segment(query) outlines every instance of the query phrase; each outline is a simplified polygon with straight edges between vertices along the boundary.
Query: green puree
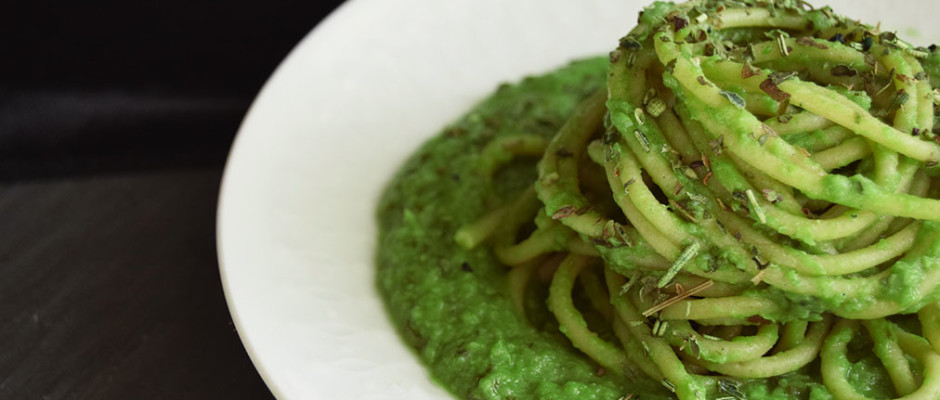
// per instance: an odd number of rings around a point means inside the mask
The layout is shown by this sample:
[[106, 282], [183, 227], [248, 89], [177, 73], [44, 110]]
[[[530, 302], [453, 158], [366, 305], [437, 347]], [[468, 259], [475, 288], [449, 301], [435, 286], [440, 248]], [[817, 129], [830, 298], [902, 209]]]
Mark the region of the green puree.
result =
[[[428, 367], [433, 378], [457, 397], [467, 399], [546, 399], [617, 400], [633, 394], [632, 400], [672, 399], [673, 395], [638, 371], [627, 376], [613, 376], [572, 346], [544, 304], [547, 288], [530, 289], [527, 317], [520, 316], [510, 300], [505, 269], [484, 245], [468, 251], [459, 247], [454, 240], [456, 230], [509, 201], [536, 179], [535, 158], [519, 160], [500, 170], [492, 181], [486, 177], [480, 152], [494, 138], [523, 133], [552, 138], [580, 101], [604, 85], [608, 60], [599, 58], [576, 62], [552, 73], [503, 86], [466, 115], [420, 148], [406, 163], [386, 189], [378, 207], [379, 237], [377, 285], [400, 335]], [[740, 391], [748, 400], [832, 399], [818, 379], [818, 360], [799, 372], [767, 380], [742, 382]], [[890, 393], [890, 384], [881, 365], [869, 359], [853, 360], [851, 381], [873, 396]]]
[[499, 264], [484, 245], [468, 252], [460, 248], [453, 239], [456, 230], [512, 197], [536, 178], [535, 158], [514, 163], [497, 173], [492, 186], [486, 184], [480, 161], [480, 151], [492, 138], [519, 133], [538, 134], [550, 139], [582, 99], [605, 84], [606, 58], [577, 62], [548, 75], [526, 79], [517, 85], [502, 85], [495, 94], [429, 142], [411, 157], [388, 187], [379, 205], [378, 287], [402, 336], [429, 368], [434, 379], [458, 397], [469, 399], [553, 399], [616, 400], [633, 393], [644, 392], [643, 399], [669, 399], [662, 388], [639, 375], [637, 382], [600, 372], [598, 365], [573, 348], [546, 311], [532, 315], [530, 323], [517, 313], [509, 298], [505, 267]]

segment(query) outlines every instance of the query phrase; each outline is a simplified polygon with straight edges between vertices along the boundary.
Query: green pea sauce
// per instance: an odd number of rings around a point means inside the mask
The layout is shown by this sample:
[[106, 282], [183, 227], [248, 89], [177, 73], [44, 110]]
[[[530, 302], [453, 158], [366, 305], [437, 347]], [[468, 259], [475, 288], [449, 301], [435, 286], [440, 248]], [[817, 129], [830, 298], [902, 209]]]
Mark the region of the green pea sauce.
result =
[[[650, 400], [675, 398], [658, 382], [651, 381], [638, 371], [615, 377], [570, 345], [544, 304], [545, 293], [530, 293], [527, 317], [520, 316], [510, 301], [506, 279], [507, 268], [497, 262], [485, 245], [469, 251], [461, 249], [453, 239], [456, 230], [505, 203], [536, 179], [535, 159], [517, 161], [500, 171], [492, 181], [486, 179], [480, 164], [480, 152], [488, 142], [500, 136], [524, 133], [552, 137], [581, 100], [605, 84], [607, 58], [579, 61], [552, 73], [503, 86], [466, 115], [420, 148], [405, 164], [384, 192], [377, 209], [380, 231], [377, 255], [377, 287], [401, 336], [427, 366], [433, 379], [456, 396], [465, 399], [551, 399], [616, 400], [624, 398]], [[748, 400], [832, 399], [818, 379], [806, 374], [795, 373], [768, 380], [744, 381], [740, 389]], [[855, 369], [857, 382], [872, 382], [875, 386], [884, 384], [866, 364]], [[817, 377], [818, 363], [806, 367]], [[877, 386], [870, 393], [880, 393]]]
[[403, 167], [381, 198], [378, 214], [380, 229], [377, 284], [392, 317], [406, 343], [414, 348], [437, 382], [461, 399], [616, 399], [640, 391], [653, 399], [670, 397], [639, 374], [635, 382], [626, 377], [611, 377], [569, 344], [547, 312], [532, 316], [529, 322], [519, 315], [509, 299], [505, 267], [498, 263], [484, 246], [466, 252], [453, 241], [456, 229], [483, 216], [490, 209], [503, 203], [536, 179], [535, 159], [514, 163], [499, 173], [489, 186], [480, 167], [480, 150], [494, 138], [523, 132], [551, 138], [576, 106], [587, 95], [605, 84], [606, 59], [594, 59], [574, 63], [555, 73], [500, 87], [495, 94], [426, 144]]

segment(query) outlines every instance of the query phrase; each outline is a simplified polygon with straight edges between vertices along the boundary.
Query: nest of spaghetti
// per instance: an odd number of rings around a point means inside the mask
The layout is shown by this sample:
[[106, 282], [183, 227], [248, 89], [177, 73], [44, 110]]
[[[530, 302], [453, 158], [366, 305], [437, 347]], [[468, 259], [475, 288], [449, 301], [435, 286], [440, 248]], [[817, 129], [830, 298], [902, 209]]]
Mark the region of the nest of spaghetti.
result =
[[[697, 1], [678, 5], [658, 3], [641, 12], [639, 23], [611, 53], [607, 88], [588, 98], [551, 141], [523, 134], [494, 141], [484, 150], [486, 169], [490, 174], [514, 157], [539, 156], [538, 178], [524, 194], [457, 232], [458, 243], [470, 248], [485, 241], [509, 271], [510, 291], [522, 312], [526, 288], [547, 275], [547, 304], [570, 343], [609, 372], [628, 378], [642, 374], [658, 380], [681, 399], [744, 398], [739, 386], [750, 380], [774, 379], [796, 372], [811, 377], [835, 399], [866, 399], [872, 394], [849, 378], [859, 357], [878, 361], [890, 382], [889, 398], [940, 399], [940, 187], [935, 170], [940, 154], [935, 126], [937, 93], [931, 84], [937, 58], [932, 49], [917, 48], [887, 32], [796, 1]], [[577, 306], [573, 293], [589, 304]]]

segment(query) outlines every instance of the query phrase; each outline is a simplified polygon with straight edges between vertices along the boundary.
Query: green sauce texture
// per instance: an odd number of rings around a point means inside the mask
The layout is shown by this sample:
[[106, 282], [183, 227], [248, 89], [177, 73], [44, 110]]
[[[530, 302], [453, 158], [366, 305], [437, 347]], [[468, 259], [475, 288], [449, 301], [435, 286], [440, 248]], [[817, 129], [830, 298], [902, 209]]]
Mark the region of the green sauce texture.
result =
[[638, 375], [635, 380], [612, 377], [568, 343], [547, 311], [523, 318], [515, 311], [508, 294], [505, 269], [484, 246], [466, 252], [453, 240], [456, 229], [483, 216], [492, 205], [502, 202], [535, 180], [535, 158], [514, 163], [497, 174], [491, 185], [481, 171], [480, 150], [497, 137], [525, 132], [551, 138], [578, 104], [586, 96], [605, 84], [606, 58], [579, 61], [545, 76], [528, 78], [518, 84], [501, 86], [493, 95], [427, 143], [410, 158], [385, 191], [379, 206], [378, 288], [402, 337], [428, 366], [434, 379], [458, 397], [468, 399], [618, 399], [629, 394], [644, 393], [644, 399], [670, 398], [656, 384]]
[[461, 399], [696, 400], [807, 400], [940, 399], [940, 181], [940, 124], [937, 115], [940, 50], [910, 46], [891, 33], [791, 0], [761, 2], [708, 0], [679, 4], [655, 2], [609, 56], [578, 61], [551, 72], [503, 86], [412, 154], [385, 190], [378, 205], [377, 288], [399, 333], [439, 384]]
[[[581, 60], [544, 76], [530, 77], [515, 85], [504, 85], [465, 116], [425, 144], [406, 163], [382, 195], [378, 211], [380, 228], [377, 284], [392, 319], [406, 343], [428, 367], [434, 380], [461, 399], [552, 399], [617, 400], [633, 394], [632, 399], [672, 399], [674, 395], [638, 372], [631, 376], [612, 376], [569, 343], [544, 305], [545, 293], [530, 293], [528, 319], [515, 311], [508, 294], [505, 266], [501, 265], [486, 246], [464, 251], [453, 239], [458, 228], [481, 218], [492, 206], [506, 202], [534, 180], [536, 158], [515, 162], [490, 181], [481, 170], [481, 149], [495, 138], [525, 132], [551, 138], [582, 99], [604, 84], [607, 59]], [[747, 381], [740, 389], [750, 400], [782, 400], [794, 398], [831, 399], [818, 380], [804, 374], [789, 374], [771, 383], [761, 380]], [[869, 369], [864, 362], [853, 370], [853, 379], [862, 379]]]

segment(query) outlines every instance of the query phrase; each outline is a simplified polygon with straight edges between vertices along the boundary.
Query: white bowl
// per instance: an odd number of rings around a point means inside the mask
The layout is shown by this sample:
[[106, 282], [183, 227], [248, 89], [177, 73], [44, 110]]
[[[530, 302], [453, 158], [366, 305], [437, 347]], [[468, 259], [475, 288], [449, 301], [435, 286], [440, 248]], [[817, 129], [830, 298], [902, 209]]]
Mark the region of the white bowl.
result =
[[[218, 241], [222, 280], [230, 309], [243, 343], [266, 383], [279, 399], [448, 399], [448, 394], [430, 381], [427, 372], [394, 332], [375, 290], [373, 260], [376, 235], [374, 208], [383, 186], [402, 162], [421, 143], [504, 82], [550, 70], [576, 58], [607, 53], [635, 23], [638, 12], [647, 1], [625, 0], [355, 0], [345, 3], [301, 42], [268, 81], [243, 122], [226, 168], [218, 209]], [[940, 1], [870, 1], [832, 0], [835, 11], [870, 22], [879, 20], [919, 45], [938, 40], [940, 27], [933, 19], [940, 14]]]

